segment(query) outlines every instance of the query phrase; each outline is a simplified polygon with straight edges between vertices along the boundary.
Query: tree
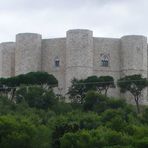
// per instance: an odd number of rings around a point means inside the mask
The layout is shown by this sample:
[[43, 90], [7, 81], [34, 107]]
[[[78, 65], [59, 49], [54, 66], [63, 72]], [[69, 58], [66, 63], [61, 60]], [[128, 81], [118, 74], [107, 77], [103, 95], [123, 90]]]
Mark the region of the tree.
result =
[[111, 88], [115, 88], [114, 79], [112, 76], [100, 76], [99, 79], [99, 85], [97, 86], [99, 90], [100, 87], [102, 91], [103, 90], [104, 91], [104, 95], [107, 96], [108, 89]]
[[30, 148], [32, 147], [32, 142], [33, 138], [35, 135], [35, 126], [31, 124], [28, 120], [24, 118], [20, 118], [9, 115], [5, 115], [7, 116], [1, 116], [0, 119], [0, 147], [3, 148], [27, 148], [25, 147]]
[[57, 80], [54, 76], [49, 74], [46, 72], [30, 72], [26, 74], [23, 74], [16, 76], [8, 78], [0, 78], [0, 91], [6, 93], [4, 92], [11, 93], [11, 100], [13, 100], [16, 92], [16, 88], [20, 87], [20, 85], [38, 85], [42, 86], [45, 85], [49, 87], [47, 88], [52, 88], [57, 86], [58, 85], [58, 81]]
[[86, 91], [85, 84], [83, 84], [84, 82], [84, 80], [80, 79], [82, 80], [79, 80], [75, 78], [71, 81], [72, 86], [71, 84], [71, 87], [69, 87], [68, 94], [69, 95], [71, 100], [73, 101], [71, 102], [83, 104], [83, 101], [85, 94]]
[[68, 93], [70, 96], [70, 97], [72, 100], [82, 104], [84, 103], [84, 98], [87, 92], [91, 90], [97, 91], [102, 94], [103, 93], [106, 97], [107, 95], [108, 89], [110, 88], [114, 88], [115, 86], [114, 82], [114, 78], [111, 76], [99, 76], [101, 77], [93, 76], [89, 76], [89, 77], [85, 79], [81, 79], [79, 80], [75, 78], [71, 81], [72, 84], [70, 88], [69, 89]]
[[88, 77], [88, 78], [84, 80], [84, 82], [86, 85], [86, 89], [87, 91], [91, 90], [95, 90], [99, 92], [99, 93], [103, 93], [104, 90], [104, 95], [107, 96], [108, 89], [110, 88], [114, 88], [115, 86], [114, 82], [114, 78], [111, 76], [101, 76], [99, 77], [95, 76], [92, 76]]
[[86, 89], [86, 91], [90, 91], [91, 90], [97, 91], [98, 89], [97, 88], [99, 87], [97, 87], [99, 83], [99, 78], [96, 76], [90, 76], [84, 80], [85, 85]]
[[133, 148], [132, 145], [132, 141], [129, 136], [120, 132], [114, 131], [108, 128], [99, 126], [101, 127], [98, 128], [93, 130], [81, 130], [75, 133], [65, 133], [61, 139], [60, 140], [61, 144], [61, 148]]
[[60, 138], [66, 133], [70, 132], [74, 133], [78, 131], [79, 129], [79, 125], [76, 123], [64, 123], [66, 124], [61, 124], [60, 126], [60, 124], [56, 126], [52, 134], [52, 144], [53, 148], [60, 148]]
[[84, 110], [89, 111], [89, 110], [93, 110], [95, 106], [101, 103], [103, 97], [103, 99], [105, 98], [97, 93], [98, 92], [92, 91], [88, 91], [85, 98], [84, 99], [84, 106], [83, 104]]
[[20, 84], [29, 85], [41, 85], [46, 84], [52, 87], [53, 87], [57, 86], [58, 82], [56, 78], [52, 75], [49, 74], [45, 72], [30, 72], [26, 74], [20, 74], [20, 75], [8, 78], [1, 78], [0, 80], [0, 84], [3, 85], [7, 86], [8, 87], [16, 87], [22, 85]]
[[16, 102], [19, 103], [20, 103], [25, 100], [25, 102], [27, 102], [30, 108], [31, 107], [35, 107], [39, 109], [43, 109], [46, 110], [50, 107], [51, 107], [57, 103], [57, 101], [54, 94], [52, 90], [46, 90], [41, 87], [37, 86], [31, 86], [27, 88], [26, 87], [22, 87], [18, 90], [16, 92]]
[[119, 79], [117, 83], [120, 88], [121, 92], [123, 92], [123, 93], [128, 91], [133, 95], [136, 105], [138, 114], [139, 113], [140, 113], [139, 101], [141, 100], [142, 92], [144, 89], [145, 88], [148, 86], [148, 82], [146, 78], [142, 78], [142, 76], [140, 75], [133, 75], [129, 76], [125, 76], [124, 78]]

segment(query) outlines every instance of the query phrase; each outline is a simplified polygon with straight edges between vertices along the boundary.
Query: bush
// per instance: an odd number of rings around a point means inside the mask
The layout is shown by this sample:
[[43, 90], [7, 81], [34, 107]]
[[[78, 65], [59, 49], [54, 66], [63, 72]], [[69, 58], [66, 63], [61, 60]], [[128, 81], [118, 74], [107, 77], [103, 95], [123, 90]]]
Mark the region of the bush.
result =
[[16, 104], [8, 99], [7, 97], [1, 96], [0, 97], [0, 115], [2, 115], [15, 111], [16, 107]]
[[63, 114], [69, 112], [71, 112], [73, 110], [71, 104], [62, 102], [58, 102], [58, 103], [53, 105], [52, 108], [53, 111], [58, 114]]
[[143, 123], [148, 124], [148, 107], [146, 107], [143, 112], [142, 115], [141, 119]]
[[100, 127], [97, 129], [89, 131], [85, 130], [79, 131], [75, 133], [67, 133], [62, 137], [60, 141], [61, 141], [61, 147], [64, 148], [74, 147], [77, 148], [85, 148], [98, 147], [99, 145], [99, 148], [110, 147], [117, 147], [115, 148], [123, 147], [127, 147], [132, 146], [132, 139], [127, 135], [123, 135], [122, 133], [114, 131], [110, 129], [104, 127]]
[[[84, 110], [88, 111], [96, 109], [96, 105], [99, 109], [99, 110], [104, 111], [106, 107], [107, 97], [104, 96], [97, 93], [98, 92], [93, 91], [89, 91], [88, 93], [87, 91], [86, 97], [84, 99]], [[102, 105], [103, 104], [105, 105]]]
[[121, 99], [119, 99], [109, 98], [107, 102], [108, 107], [114, 109], [122, 108], [126, 107], [127, 104], [126, 104], [125, 100]]
[[50, 107], [56, 104], [57, 101], [56, 100], [54, 93], [53, 94], [52, 90], [46, 91], [48, 90], [43, 89], [42, 87], [36, 86], [31, 86], [29, 87], [23, 87], [19, 89], [16, 93], [16, 102], [19, 103], [25, 100], [28, 104], [31, 107], [35, 107], [39, 109], [43, 109], [47, 110]]
[[56, 148], [60, 148], [60, 139], [65, 133], [69, 132], [73, 132], [74, 133], [79, 130], [79, 125], [76, 123], [65, 123], [60, 125], [59, 126], [58, 124], [54, 130], [54, 132], [52, 134], [52, 147]]
[[35, 127], [28, 121], [24, 119], [18, 119], [12, 116], [1, 116], [0, 119], [0, 147], [3, 148], [20, 148], [31, 148], [32, 146], [32, 140], [35, 133]]
[[[88, 93], [87, 91], [86, 97], [84, 99], [84, 103], [83, 107], [85, 111], [94, 111], [98, 113], [101, 113], [108, 109], [119, 109], [119, 108], [127, 110], [128, 105], [127, 104], [125, 101], [126, 100], [118, 99], [110, 98], [103, 95], [96, 93], [98, 92], [93, 91], [89, 91]], [[130, 112], [132, 111], [131, 109]]]
[[139, 148], [148, 148], [148, 137], [146, 137], [142, 139], [136, 141], [136, 147]]

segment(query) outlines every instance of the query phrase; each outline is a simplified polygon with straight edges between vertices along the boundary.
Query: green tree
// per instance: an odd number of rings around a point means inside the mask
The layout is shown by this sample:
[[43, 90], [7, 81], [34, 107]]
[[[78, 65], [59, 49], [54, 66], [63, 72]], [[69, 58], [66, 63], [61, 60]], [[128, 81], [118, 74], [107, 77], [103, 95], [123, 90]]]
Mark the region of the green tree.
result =
[[11, 94], [11, 100], [13, 100], [16, 92], [16, 88], [19, 88], [21, 84], [22, 85], [33, 85], [48, 86], [48, 88], [52, 88], [58, 85], [58, 81], [57, 80], [54, 76], [49, 74], [45, 72], [30, 72], [26, 74], [23, 74], [16, 76], [8, 78], [0, 78], [0, 91], [4, 93], [8, 93]]
[[101, 76], [99, 77], [95, 76], [91, 76], [85, 79], [78, 80], [74, 78], [71, 82], [72, 84], [70, 88], [69, 89], [68, 94], [69, 94], [72, 101], [75, 102], [83, 104], [84, 102], [84, 98], [86, 94], [86, 92], [87, 92], [91, 90], [98, 91], [100, 93], [105, 95], [106, 97], [107, 95], [108, 89], [110, 88], [114, 88], [115, 86], [114, 82], [114, 78], [111, 76]]
[[28, 85], [41, 85], [46, 84], [52, 87], [53, 87], [57, 86], [58, 82], [56, 78], [52, 75], [49, 74], [45, 72], [30, 72], [26, 74], [23, 74], [9, 78], [1, 78], [0, 81], [1, 86], [5, 86], [4, 85], [8, 87], [15, 87], [19, 86], [23, 84]]
[[131, 145], [131, 148], [133, 148], [132, 145], [132, 138], [125, 134], [124, 135], [120, 132], [114, 131], [108, 128], [104, 127], [100, 127], [98, 128], [93, 130], [87, 131], [89, 130], [82, 130], [75, 133], [68, 133], [64, 134], [64, 135], [61, 139], [61, 147], [64, 148], [73, 148], [71, 147], [78, 148], [113, 148], [129, 148]]
[[99, 90], [100, 87], [102, 91], [103, 90], [104, 91], [104, 95], [107, 96], [108, 89], [111, 88], [115, 88], [114, 79], [112, 76], [100, 76], [99, 79], [99, 86], [97, 86]]
[[[86, 86], [86, 91], [91, 91], [89, 90], [97, 91], [97, 86], [100, 86], [98, 85], [99, 83], [99, 78], [96, 76], [90, 76], [84, 80], [85, 88]], [[101, 90], [100, 89], [100, 91], [101, 91]]]
[[84, 100], [84, 104], [83, 107], [84, 105], [84, 110], [93, 110], [95, 105], [99, 104], [101, 101], [101, 97], [97, 92], [93, 91], [89, 91], [90, 92], [87, 92], [85, 99], [84, 97], [85, 102]]
[[50, 106], [51, 107], [57, 103], [56, 97], [55, 96], [52, 90], [46, 90], [41, 87], [37, 86], [31, 86], [29, 87], [21, 87], [18, 91], [17, 89], [16, 96], [16, 102], [19, 103], [23, 101], [26, 101], [30, 107], [35, 107], [39, 109], [43, 109], [47, 110]]
[[148, 82], [146, 78], [142, 78], [142, 76], [140, 75], [133, 75], [129, 76], [125, 76], [124, 78], [119, 79], [117, 83], [120, 88], [121, 92], [123, 92], [123, 93], [127, 91], [128, 91], [133, 95], [136, 105], [138, 114], [139, 113], [140, 113], [139, 101], [140, 101], [142, 95], [142, 91], [148, 86]]
[[144, 123], [148, 124], [148, 107], [146, 107], [142, 113], [141, 119], [143, 123]]
[[64, 124], [60, 124], [56, 126], [53, 133], [52, 134], [52, 144], [53, 148], [60, 148], [60, 139], [65, 133], [70, 132], [74, 133], [79, 130], [79, 125], [76, 123], [62, 123]]
[[86, 94], [85, 98], [84, 99], [83, 109], [86, 111], [94, 111], [98, 113], [104, 112], [105, 110], [110, 109], [117, 109], [122, 108], [123, 110], [126, 109], [127, 105], [127, 104], [124, 100], [120, 99], [111, 98], [107, 97], [104, 95], [97, 93], [99, 92], [93, 91], [88, 91]]
[[104, 95], [107, 96], [108, 89], [110, 88], [114, 88], [115, 86], [114, 82], [114, 78], [111, 76], [101, 76], [99, 77], [95, 76], [91, 76], [86, 79], [84, 81], [86, 89], [86, 91], [93, 90], [98, 91], [98, 92], [103, 94], [104, 91]]
[[0, 119], [0, 147], [3, 148], [27, 148], [25, 147], [30, 148], [32, 147], [32, 142], [35, 132], [35, 128], [29, 121], [24, 118], [20, 119], [9, 115], [7, 116], [1, 116]]
[[83, 104], [85, 93], [86, 91], [85, 84], [83, 84], [84, 82], [84, 80], [77, 80], [75, 77], [71, 82], [72, 86], [71, 84], [71, 88], [70, 86], [68, 92], [69, 98], [73, 101], [71, 102]]

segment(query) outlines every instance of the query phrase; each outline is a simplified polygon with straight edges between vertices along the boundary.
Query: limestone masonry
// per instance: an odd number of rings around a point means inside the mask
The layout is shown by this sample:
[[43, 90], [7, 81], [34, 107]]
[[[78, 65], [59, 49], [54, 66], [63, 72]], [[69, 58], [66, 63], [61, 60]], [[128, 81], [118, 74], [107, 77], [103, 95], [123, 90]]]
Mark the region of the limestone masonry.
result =
[[[54, 75], [58, 79], [59, 83], [58, 89], [56, 91], [65, 95], [71, 83], [71, 81], [74, 77], [78, 79], [85, 78], [92, 75], [102, 76], [103, 75], [109, 75], [114, 77], [115, 81], [120, 78], [126, 75], [138, 74], [142, 74], [144, 77], [148, 77], [148, 68], [147, 39], [145, 36], [133, 35], [125, 36], [121, 38], [107, 38], [93, 37], [93, 32], [89, 30], [81, 29], [67, 31], [66, 38], [42, 39], [41, 35], [32, 33], [22, 33], [16, 35], [16, 42], [5, 42], [0, 44], [0, 77], [9, 77], [30, 72], [31, 71], [44, 71]], [[114, 89], [110, 89], [109, 96], [120, 96], [120, 92], [118, 88]], [[145, 95], [143, 96], [146, 100], [147, 96], [147, 90], [145, 90]]]

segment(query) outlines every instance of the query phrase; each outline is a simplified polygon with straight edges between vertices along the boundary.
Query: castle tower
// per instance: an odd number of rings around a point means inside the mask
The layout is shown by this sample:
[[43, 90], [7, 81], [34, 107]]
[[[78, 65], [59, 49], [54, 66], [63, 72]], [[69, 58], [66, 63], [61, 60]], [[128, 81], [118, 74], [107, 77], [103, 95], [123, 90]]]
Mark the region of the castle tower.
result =
[[140, 36], [132, 35], [130, 36], [125, 36], [121, 38], [121, 77], [126, 75], [141, 74], [145, 77], [147, 77], [147, 38], [143, 36]]
[[66, 48], [66, 90], [71, 85], [71, 81], [73, 78], [82, 79], [83, 79], [89, 76], [93, 75], [93, 42], [92, 31], [88, 30], [82, 30], [79, 29], [75, 30], [71, 30], [67, 31]]
[[41, 71], [41, 54], [42, 56], [41, 49], [41, 35], [32, 33], [23, 33], [21, 34], [17, 34], [16, 37], [16, 41], [15, 58], [15, 75], [17, 75], [30, 72], [33, 71]]
[[0, 46], [0, 77], [9, 77], [14, 76], [15, 70], [15, 43], [13, 42], [3, 42], [5, 43], [1, 43]]
[[[147, 78], [147, 38], [143, 36], [140, 36], [133, 35], [129, 36], [125, 36], [121, 38], [121, 77], [123, 77], [127, 75], [141, 74], [143, 77]], [[145, 89], [142, 98], [141, 103], [145, 104], [147, 101], [147, 93], [148, 95], [147, 89]], [[124, 94], [125, 98], [132, 98], [132, 97], [130, 93], [126, 92], [128, 93]], [[130, 100], [132, 101], [134, 99]], [[128, 100], [130, 103], [129, 99]], [[132, 103], [134, 103], [133, 101]]]

